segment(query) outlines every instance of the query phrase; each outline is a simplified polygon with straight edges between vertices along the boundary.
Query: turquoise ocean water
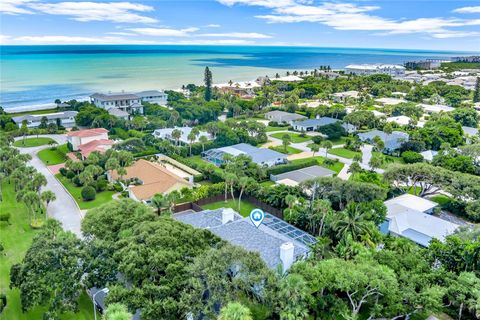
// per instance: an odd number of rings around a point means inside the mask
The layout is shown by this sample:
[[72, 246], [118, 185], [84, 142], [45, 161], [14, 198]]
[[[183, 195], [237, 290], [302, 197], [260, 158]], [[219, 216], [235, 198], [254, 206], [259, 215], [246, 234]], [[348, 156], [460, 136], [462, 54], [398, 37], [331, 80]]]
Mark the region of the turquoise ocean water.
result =
[[329, 65], [333, 68], [342, 68], [351, 63], [402, 63], [411, 59], [440, 58], [447, 59], [452, 56], [469, 54], [465, 52], [377, 49], [290, 47], [223, 46], [140, 45], [73, 45], [69, 46], [0, 46], [0, 105], [8, 109], [16, 109], [27, 106], [38, 106], [51, 104], [57, 97], [63, 100], [84, 98], [96, 91], [130, 91], [154, 89], [174, 89], [189, 83], [202, 84], [204, 66], [209, 66], [213, 73], [214, 83], [254, 79], [261, 75], [273, 75], [277, 72], [282, 74], [288, 70], [311, 70], [321, 65]]

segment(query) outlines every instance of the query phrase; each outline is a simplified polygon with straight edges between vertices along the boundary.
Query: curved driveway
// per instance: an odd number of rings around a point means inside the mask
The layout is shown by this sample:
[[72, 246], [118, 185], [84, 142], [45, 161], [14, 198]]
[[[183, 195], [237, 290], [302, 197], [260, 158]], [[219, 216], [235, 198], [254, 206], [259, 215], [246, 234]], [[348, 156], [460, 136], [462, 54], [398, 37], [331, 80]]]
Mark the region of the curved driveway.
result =
[[[44, 146], [25, 148], [18, 148], [21, 153], [30, 154], [33, 159], [28, 163], [47, 178], [47, 185], [44, 189], [52, 190], [56, 195], [56, 200], [50, 203], [47, 211], [49, 216], [52, 217], [61, 222], [62, 226], [65, 230], [70, 231], [81, 237], [81, 212], [76, 202], [59, 181], [53, 175], [42, 161], [38, 158], [37, 153], [41, 150], [49, 147], [44, 145]], [[59, 145], [64, 144], [68, 141], [67, 140], [65, 135], [39, 135], [39, 137], [48, 137], [54, 139]], [[21, 140], [23, 137], [17, 137], [16, 140]]]

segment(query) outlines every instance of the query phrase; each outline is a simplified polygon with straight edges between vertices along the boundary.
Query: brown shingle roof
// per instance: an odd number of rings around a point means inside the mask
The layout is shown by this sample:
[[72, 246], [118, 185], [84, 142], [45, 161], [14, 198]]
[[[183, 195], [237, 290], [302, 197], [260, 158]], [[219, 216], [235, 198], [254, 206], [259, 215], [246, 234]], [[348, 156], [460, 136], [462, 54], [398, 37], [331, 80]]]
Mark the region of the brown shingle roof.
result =
[[[122, 178], [127, 179], [136, 178], [140, 179], [144, 184], [136, 186], [131, 186], [130, 189], [139, 200], [145, 200], [149, 199], [154, 195], [158, 193], [167, 193], [173, 190], [176, 186], [181, 185], [185, 187], [190, 187], [191, 185], [189, 182], [167, 170], [167, 169], [158, 164], [143, 159], [139, 159], [131, 166], [126, 168], [127, 174]], [[120, 177], [115, 170], [112, 173], [112, 177], [115, 181]]]

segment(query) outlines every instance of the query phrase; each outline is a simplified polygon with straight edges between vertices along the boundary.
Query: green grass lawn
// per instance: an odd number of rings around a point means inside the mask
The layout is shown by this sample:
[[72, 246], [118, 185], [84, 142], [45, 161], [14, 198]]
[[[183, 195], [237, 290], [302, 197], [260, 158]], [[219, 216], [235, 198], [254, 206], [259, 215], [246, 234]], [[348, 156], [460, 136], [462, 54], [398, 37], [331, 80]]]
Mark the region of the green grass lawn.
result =
[[343, 148], [333, 148], [328, 151], [329, 155], [330, 154], [338, 156], [349, 159], [353, 159], [355, 156], [356, 155], [361, 155], [361, 152], [353, 151]]
[[[303, 151], [289, 146], [287, 148], [287, 154], [291, 155], [292, 154], [297, 154], [302, 152]], [[285, 150], [283, 146], [278, 146], [274, 147], [270, 147], [269, 149], [274, 150], [281, 153], [285, 153]]]
[[[38, 231], [31, 229], [29, 225], [30, 218], [27, 210], [24, 204], [15, 202], [15, 193], [12, 186], [5, 181], [2, 188], [3, 194], [3, 200], [0, 204], [0, 212], [11, 212], [10, 225], [0, 221], [0, 242], [5, 248], [3, 254], [0, 254], [0, 292], [6, 293], [7, 297], [7, 305], [0, 316], [1, 320], [42, 320], [45, 308], [41, 307], [37, 307], [24, 314], [21, 310], [20, 293], [18, 289], [9, 289], [10, 268], [13, 264], [21, 262], [28, 248], [30, 247], [33, 237]], [[79, 303], [80, 312], [76, 313], [68, 313], [60, 317], [65, 320], [88, 320], [93, 319], [93, 307], [87, 295], [82, 293]]]
[[112, 196], [116, 191], [103, 191], [96, 194], [95, 200], [89, 201], [84, 201], [81, 196], [82, 187], [78, 187], [73, 184], [70, 180], [59, 173], [55, 175], [58, 180], [65, 186], [68, 191], [73, 197], [79, 206], [81, 210], [97, 207], [112, 200]]
[[[336, 172], [337, 174], [341, 171], [344, 166], [345, 165], [341, 162], [336, 162], [332, 165], [329, 166], [329, 165], [324, 164], [324, 162], [326, 158], [321, 156], [315, 156], [314, 159], [317, 160], [318, 165], [329, 169]], [[305, 159], [298, 159], [290, 161], [290, 163], [295, 164], [301, 163], [307, 161], [311, 159], [312, 158], [307, 158]]]
[[47, 137], [39, 137], [37, 138], [27, 138], [15, 141], [14, 144], [15, 147], [35, 147], [49, 144], [49, 142], [56, 142], [52, 139]]
[[279, 127], [267, 126], [266, 130], [267, 132], [282, 131], [286, 131], [288, 130], [288, 126]]
[[441, 206], [443, 207], [452, 201], [451, 198], [448, 197], [444, 195], [440, 194], [438, 195], [436, 195], [430, 198], [430, 200], [437, 203]]
[[66, 154], [69, 152], [68, 148], [66, 144], [64, 144], [52, 149], [53, 148], [48, 148], [40, 151], [38, 152], [38, 156], [42, 162], [46, 164], [47, 165], [54, 165], [59, 164], [64, 162], [68, 159], [67, 158]]
[[[231, 208], [238, 212], [238, 199], [235, 199], [235, 201], [231, 200], [226, 201], [228, 202], [222, 201], [216, 202], [204, 205], [202, 205], [202, 208], [212, 210], [222, 208]], [[243, 217], [247, 217], [249, 216], [251, 211], [256, 208], [254, 205], [249, 202], [242, 200], [241, 203], [240, 213]]]
[[271, 137], [279, 139], [283, 139], [281, 138], [286, 134], [288, 134], [290, 136], [292, 144], [293, 143], [300, 143], [305, 142], [311, 140], [311, 137], [309, 136], [301, 137], [300, 134], [294, 133], [286, 133], [280, 132], [282, 133], [275, 133], [271, 135]]
[[261, 182], [260, 185], [267, 187], [269, 187], [275, 185], [275, 182], [274, 182], [270, 180], [266, 180], [268, 181]]
[[379, 152], [373, 150], [372, 155], [383, 155], [385, 158], [385, 163], [380, 167], [384, 169], [386, 168], [391, 164], [396, 163], [400, 164], [404, 164], [404, 162], [402, 158], [400, 157], [396, 157], [389, 155], [385, 155]]

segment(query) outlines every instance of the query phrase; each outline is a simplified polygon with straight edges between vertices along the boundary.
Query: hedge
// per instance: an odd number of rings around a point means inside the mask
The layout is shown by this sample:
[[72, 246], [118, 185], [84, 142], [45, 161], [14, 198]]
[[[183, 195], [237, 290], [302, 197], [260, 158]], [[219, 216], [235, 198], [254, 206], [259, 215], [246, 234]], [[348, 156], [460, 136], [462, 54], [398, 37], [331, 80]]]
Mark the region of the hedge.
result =
[[311, 158], [310, 159], [306, 159], [305, 161], [286, 164], [284, 165], [275, 166], [267, 169], [267, 175], [276, 175], [287, 172], [300, 169], [303, 168], [318, 165], [317, 159]]

